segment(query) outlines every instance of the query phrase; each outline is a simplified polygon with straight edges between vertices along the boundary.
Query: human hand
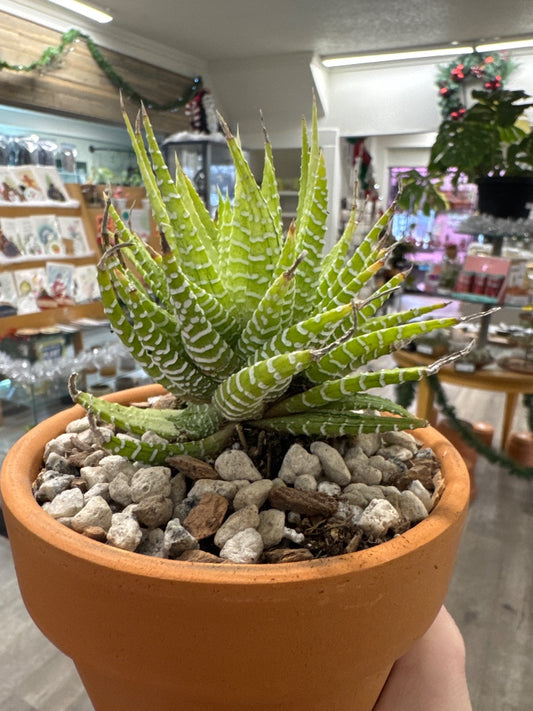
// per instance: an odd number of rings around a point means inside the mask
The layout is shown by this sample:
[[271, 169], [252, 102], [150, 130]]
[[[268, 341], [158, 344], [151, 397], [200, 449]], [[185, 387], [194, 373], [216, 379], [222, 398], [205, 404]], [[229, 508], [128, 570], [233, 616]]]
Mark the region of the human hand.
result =
[[443, 606], [433, 624], [422, 638], [416, 641], [412, 648], [394, 664], [384, 688], [375, 706], [373, 711], [472, 711], [465, 670], [465, 649], [462, 636], [453, 619]]

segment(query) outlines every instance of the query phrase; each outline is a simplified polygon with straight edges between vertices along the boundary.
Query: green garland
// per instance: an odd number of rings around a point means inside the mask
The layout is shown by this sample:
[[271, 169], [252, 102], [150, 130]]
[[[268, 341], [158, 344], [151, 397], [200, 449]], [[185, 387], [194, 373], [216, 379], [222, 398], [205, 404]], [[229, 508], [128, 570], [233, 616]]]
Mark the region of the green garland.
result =
[[[508, 470], [512, 474], [524, 478], [533, 479], [533, 468], [520, 466], [506, 454], [486, 445], [476, 437], [470, 425], [459, 419], [454, 408], [447, 400], [441, 384], [437, 376], [433, 375], [426, 380], [434, 392], [436, 401], [442, 412], [448, 419], [453, 428], [460, 434], [463, 441], [491, 463], [499, 464]], [[416, 383], [404, 383], [396, 388], [397, 401], [404, 407], [408, 408], [414, 400], [416, 389]], [[526, 406], [530, 404], [526, 401]]]
[[504, 83], [515, 67], [505, 54], [496, 52], [488, 53], [475, 53], [461, 55], [454, 59], [448, 66], [440, 66], [436, 82], [439, 89], [439, 101], [443, 118], [460, 119], [466, 110], [464, 97], [463, 82], [468, 79], [473, 79], [482, 82], [484, 90], [493, 91], [503, 88]]
[[187, 104], [202, 87], [202, 77], [195, 77], [192, 84], [185, 94], [174, 100], [165, 104], [161, 104], [145, 97], [138, 92], [122, 77], [116, 72], [100, 51], [96, 44], [87, 34], [75, 29], [71, 29], [62, 34], [60, 44], [56, 47], [47, 47], [38, 59], [26, 65], [16, 65], [0, 59], [0, 71], [6, 69], [11, 71], [26, 72], [46, 69], [58, 61], [69, 49], [74, 43], [80, 40], [84, 41], [95, 62], [106, 75], [111, 83], [130, 99], [138, 103], [142, 103], [148, 108], [160, 111], [175, 111]]

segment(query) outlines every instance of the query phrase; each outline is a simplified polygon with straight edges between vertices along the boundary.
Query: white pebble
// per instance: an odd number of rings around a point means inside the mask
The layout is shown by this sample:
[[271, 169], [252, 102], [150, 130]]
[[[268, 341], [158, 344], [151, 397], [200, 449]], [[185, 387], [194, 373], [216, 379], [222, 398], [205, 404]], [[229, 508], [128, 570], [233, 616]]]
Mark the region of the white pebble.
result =
[[214, 467], [222, 479], [226, 481], [233, 481], [237, 479], [245, 479], [249, 481], [256, 481], [262, 479], [262, 475], [257, 469], [250, 458], [244, 451], [235, 449], [230, 449], [221, 453], [214, 462]]
[[207, 493], [216, 493], [221, 495], [228, 499], [231, 503], [235, 496], [237, 491], [237, 486], [235, 482], [226, 481], [220, 480], [202, 479], [195, 482], [188, 495], [189, 499], [196, 503]]
[[267, 479], [262, 479], [251, 483], [247, 481], [245, 486], [241, 487], [237, 492], [233, 501], [233, 506], [235, 510], [241, 509], [254, 504], [259, 510], [266, 501], [272, 488], [272, 481]]
[[393, 529], [399, 525], [401, 518], [397, 511], [390, 502], [385, 499], [373, 499], [368, 505], [359, 519], [358, 524], [365, 534], [371, 538], [378, 538], [386, 534], [389, 529]]
[[418, 450], [418, 446], [415, 437], [410, 432], [404, 431], [390, 431], [382, 434], [382, 441], [389, 445], [398, 445], [409, 450], [414, 454], [416, 454]]
[[342, 490], [341, 486], [334, 482], [328, 481], [321, 481], [318, 485], [318, 490], [320, 493], [324, 493], [330, 496], [337, 496], [341, 494]]
[[91, 488], [97, 484], [104, 483], [108, 481], [106, 472], [99, 466], [85, 466], [80, 469], [80, 477], [85, 480], [89, 488]]
[[294, 488], [298, 490], [309, 492], [316, 491], [318, 486], [316, 478], [310, 474], [300, 474], [295, 478], [294, 483]]
[[410, 523], [415, 524], [423, 520], [428, 516], [428, 512], [423, 502], [410, 490], [401, 491], [400, 502], [400, 509], [401, 513]]
[[77, 434], [89, 428], [90, 427], [88, 415], [84, 416], [84, 417], [74, 420], [67, 424], [65, 431], [68, 433], [75, 433]]
[[282, 462], [278, 476], [282, 480], [287, 484], [294, 484], [296, 477], [300, 475], [309, 474], [316, 478], [322, 473], [322, 467], [319, 459], [315, 454], [311, 454], [298, 444], [293, 444], [286, 453]]
[[268, 549], [280, 543], [283, 537], [285, 522], [285, 512], [277, 509], [267, 509], [259, 513], [259, 524], [257, 529], [263, 540], [264, 548]]
[[236, 533], [249, 528], [257, 528], [260, 521], [257, 506], [253, 505], [241, 509], [230, 515], [214, 535], [214, 542], [217, 547], [222, 548], [229, 539], [233, 537]]
[[143, 532], [143, 537], [140, 544], [137, 549], [138, 554], [161, 558], [165, 558], [164, 537], [164, 531], [160, 528], [155, 528], [151, 530]]
[[109, 496], [116, 502], [123, 506], [127, 506], [132, 503], [132, 498], [130, 482], [126, 474], [120, 473], [113, 477], [109, 484]]
[[309, 446], [312, 453], [317, 455], [320, 461], [324, 473], [329, 480], [338, 484], [342, 487], [348, 485], [351, 481], [351, 474], [339, 452], [333, 447], [324, 442], [316, 441]]
[[84, 496], [86, 502], [91, 498], [95, 496], [100, 496], [106, 500], [106, 501], [110, 501], [109, 490], [109, 483], [104, 482], [96, 484], [87, 491]]
[[44, 481], [39, 487], [36, 493], [36, 497], [39, 502], [51, 501], [62, 492], [70, 488], [70, 484], [74, 477], [71, 475], [63, 475], [57, 476], [51, 476]]
[[71, 517], [75, 515], [83, 508], [84, 502], [84, 497], [82, 492], [77, 488], [75, 489], [68, 489], [58, 494], [49, 505], [47, 510], [50, 515], [55, 518]]
[[302, 544], [305, 540], [305, 536], [304, 534], [293, 529], [289, 527], [284, 527], [283, 532], [283, 538], [287, 539], [297, 544]]
[[171, 479], [171, 488], [170, 497], [174, 504], [178, 504], [184, 499], [186, 495], [187, 483], [183, 472], [177, 472]]
[[81, 532], [90, 526], [98, 526], [108, 531], [112, 522], [112, 512], [107, 502], [101, 496], [96, 496], [89, 499], [86, 504], [72, 519], [71, 526], [76, 531]]
[[199, 548], [199, 543], [182, 525], [177, 519], [173, 519], [168, 522], [165, 530], [164, 539], [164, 549], [169, 557], [176, 558], [182, 553], [187, 550], [194, 550]]
[[154, 466], [152, 467], [145, 467], [136, 471], [131, 480], [131, 497], [133, 502], [138, 502], [147, 497], [156, 495], [164, 497], [170, 497], [171, 487], [170, 481], [171, 473], [170, 468], [162, 466]]
[[107, 538], [107, 542], [113, 546], [124, 550], [135, 551], [142, 538], [142, 531], [136, 519], [127, 512], [113, 514], [111, 526], [108, 531]]
[[227, 560], [237, 563], [246, 564], [257, 563], [261, 556], [263, 551], [263, 540], [258, 531], [253, 528], [248, 528], [235, 534], [234, 536], [227, 540], [220, 552], [220, 557]]
[[369, 457], [375, 454], [379, 448], [381, 444], [381, 437], [379, 433], [373, 432], [371, 433], [362, 433], [358, 435], [355, 439], [356, 444], [360, 447], [366, 456]]
[[106, 473], [108, 477], [108, 481], [111, 482], [117, 475], [121, 474], [127, 478], [128, 482], [131, 482], [132, 477], [135, 472], [134, 464], [125, 457], [118, 455], [107, 455], [101, 459], [99, 463]]
[[422, 502], [429, 513], [432, 508], [432, 497], [428, 490], [424, 486], [418, 479], [412, 481], [409, 485], [408, 489], [414, 493]]

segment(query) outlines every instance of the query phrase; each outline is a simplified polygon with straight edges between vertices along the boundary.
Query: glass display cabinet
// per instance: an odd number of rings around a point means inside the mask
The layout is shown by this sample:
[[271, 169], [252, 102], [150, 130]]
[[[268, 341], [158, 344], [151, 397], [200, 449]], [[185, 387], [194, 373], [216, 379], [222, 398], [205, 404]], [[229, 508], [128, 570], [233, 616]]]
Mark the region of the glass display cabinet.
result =
[[228, 194], [233, 201], [235, 182], [235, 171], [229, 150], [224, 137], [220, 134], [207, 135], [201, 134], [182, 133], [172, 135], [162, 143], [163, 154], [172, 175], [176, 169], [176, 158], [186, 174], [190, 179], [213, 217], [218, 207], [218, 192], [219, 188], [222, 195]]

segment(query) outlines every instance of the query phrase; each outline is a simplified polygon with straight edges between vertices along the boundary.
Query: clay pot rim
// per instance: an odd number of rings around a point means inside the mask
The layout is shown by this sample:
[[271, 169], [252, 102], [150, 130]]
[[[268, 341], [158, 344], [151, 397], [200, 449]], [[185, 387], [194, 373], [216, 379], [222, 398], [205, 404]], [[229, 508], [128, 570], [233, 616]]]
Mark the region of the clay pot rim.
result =
[[[255, 584], [260, 585], [317, 579], [323, 577], [342, 577], [355, 569], [362, 570], [384, 565], [393, 559], [399, 559], [419, 547], [430, 544], [461, 517], [469, 501], [469, 477], [465, 464], [456, 449], [434, 428], [428, 427], [416, 431], [416, 435], [426, 446], [431, 447], [439, 459], [446, 486], [439, 502], [428, 517], [408, 531], [387, 542], [366, 550], [322, 559], [273, 565], [227, 564], [181, 561], [154, 558], [111, 547], [85, 537], [61, 524], [47, 514], [35, 500], [30, 485], [37, 475], [46, 442], [63, 432], [67, 423], [84, 415], [84, 409], [77, 404], [41, 422], [16, 442], [6, 456], [0, 480], [3, 504], [21, 525], [38, 538], [69, 555], [86, 559], [98, 566], [118, 569], [135, 576], [148, 576], [170, 581], [196, 582], [200, 584]], [[160, 386], [148, 385], [121, 391], [105, 397], [123, 403], [141, 401], [165, 391]]]

